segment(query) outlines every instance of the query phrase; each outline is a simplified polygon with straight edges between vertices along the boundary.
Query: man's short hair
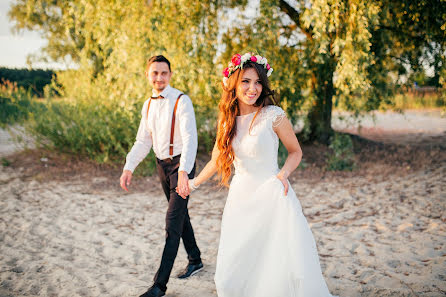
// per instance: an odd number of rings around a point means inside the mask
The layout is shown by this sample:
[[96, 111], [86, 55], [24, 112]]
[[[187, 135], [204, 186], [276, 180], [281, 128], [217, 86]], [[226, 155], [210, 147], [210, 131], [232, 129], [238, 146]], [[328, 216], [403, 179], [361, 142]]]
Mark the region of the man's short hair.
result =
[[148, 71], [149, 68], [152, 63], [157, 62], [163, 62], [167, 63], [170, 72], [171, 70], [171, 68], [170, 63], [168, 59], [162, 55], [152, 56], [147, 62], [147, 66], [146, 69]]

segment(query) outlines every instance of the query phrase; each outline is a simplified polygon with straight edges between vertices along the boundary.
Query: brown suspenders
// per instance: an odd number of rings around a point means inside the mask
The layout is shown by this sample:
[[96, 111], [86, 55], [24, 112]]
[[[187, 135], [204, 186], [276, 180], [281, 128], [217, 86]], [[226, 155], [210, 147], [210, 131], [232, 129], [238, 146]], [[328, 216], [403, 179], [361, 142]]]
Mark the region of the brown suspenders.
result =
[[[173, 112], [172, 119], [171, 129], [170, 140], [169, 151], [169, 155], [172, 156], [173, 154], [173, 147], [175, 124], [176, 113], [177, 107], [179, 100], [183, 94], [181, 93], [176, 100], [176, 101]], [[150, 104], [152, 99], [150, 99], [148, 103], [147, 114], [147, 119], [148, 119]]]

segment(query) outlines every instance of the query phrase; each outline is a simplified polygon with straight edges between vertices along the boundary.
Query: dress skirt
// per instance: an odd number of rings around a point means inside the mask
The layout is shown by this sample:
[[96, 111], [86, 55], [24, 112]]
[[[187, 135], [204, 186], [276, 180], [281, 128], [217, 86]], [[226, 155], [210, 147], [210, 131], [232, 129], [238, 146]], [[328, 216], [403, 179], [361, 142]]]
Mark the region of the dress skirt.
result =
[[321, 271], [318, 254], [314, 238], [295, 193], [290, 185], [288, 195], [284, 196], [284, 186], [275, 174], [268, 174], [263, 176], [246, 174], [235, 174], [231, 182], [221, 224], [221, 234], [218, 253], [215, 280], [218, 296], [224, 297], [325, 297], [332, 296], [329, 292]]

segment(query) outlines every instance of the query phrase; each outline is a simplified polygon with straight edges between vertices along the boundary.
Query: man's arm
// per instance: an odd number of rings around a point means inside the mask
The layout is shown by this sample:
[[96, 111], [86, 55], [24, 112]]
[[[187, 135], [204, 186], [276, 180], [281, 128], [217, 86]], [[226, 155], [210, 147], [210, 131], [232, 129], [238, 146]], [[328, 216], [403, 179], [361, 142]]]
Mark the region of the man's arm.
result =
[[135, 142], [130, 152], [127, 154], [126, 161], [120, 180], [120, 184], [123, 189], [127, 191], [130, 184], [133, 172], [138, 165], [149, 153], [153, 143], [152, 138], [150, 131], [146, 128], [147, 118], [147, 111], [148, 101], [146, 101], [142, 109], [142, 115]]
[[186, 95], [181, 97], [180, 99], [178, 112], [179, 123], [182, 141], [182, 151], [180, 161], [179, 171], [178, 176], [178, 188], [181, 193], [185, 193], [189, 192], [188, 183], [188, 174], [192, 171], [195, 161], [198, 146], [196, 122], [192, 102], [190, 98]]

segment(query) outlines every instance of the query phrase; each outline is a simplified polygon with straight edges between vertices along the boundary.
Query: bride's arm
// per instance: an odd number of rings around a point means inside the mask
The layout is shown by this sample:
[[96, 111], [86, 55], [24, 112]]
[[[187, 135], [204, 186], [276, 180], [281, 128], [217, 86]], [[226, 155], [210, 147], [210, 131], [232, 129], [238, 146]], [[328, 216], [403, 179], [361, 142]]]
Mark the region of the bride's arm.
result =
[[201, 184], [206, 181], [210, 178], [217, 172], [217, 168], [216, 161], [219, 155], [219, 152], [216, 144], [215, 143], [212, 153], [211, 159], [206, 165], [203, 169], [198, 176], [195, 177], [194, 182], [195, 186], [197, 187]]
[[288, 183], [287, 179], [292, 172], [297, 168], [302, 159], [302, 151], [296, 136], [293, 129], [292, 125], [288, 118], [284, 117], [277, 126], [274, 127], [274, 130], [284, 145], [288, 152], [288, 156], [285, 163], [280, 171], [277, 176], [283, 184], [285, 188], [285, 195], [287, 195], [288, 189]]
[[190, 192], [197, 188], [199, 185], [206, 181], [210, 178], [217, 172], [217, 168], [216, 161], [219, 155], [219, 150], [218, 152], [217, 144], [215, 144], [212, 153], [211, 159], [205, 166], [199, 174], [193, 179], [189, 180], [189, 192], [187, 193], [180, 193], [177, 188], [177, 193], [184, 198], [188, 196]]

